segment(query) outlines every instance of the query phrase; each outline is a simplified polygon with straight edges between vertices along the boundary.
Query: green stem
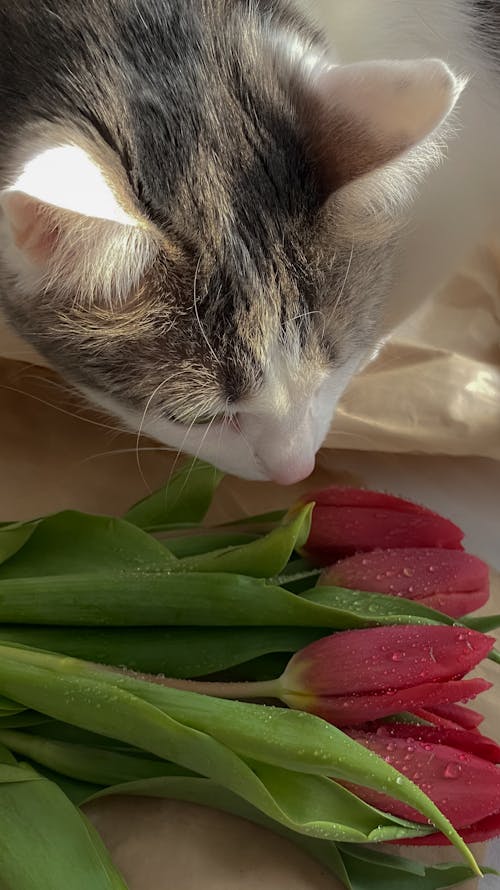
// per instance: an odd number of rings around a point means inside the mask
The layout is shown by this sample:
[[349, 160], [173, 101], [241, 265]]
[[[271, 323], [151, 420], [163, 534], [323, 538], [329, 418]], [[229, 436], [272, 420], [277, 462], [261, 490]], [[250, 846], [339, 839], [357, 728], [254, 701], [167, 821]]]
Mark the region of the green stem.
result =
[[114, 667], [98, 665], [105, 669], [141, 680], [176, 689], [224, 699], [244, 700], [280, 698], [280, 683], [279, 679], [260, 681], [228, 682], [189, 680], [185, 679], [167, 678], [159, 675], [139, 673], [124, 669], [118, 669]]

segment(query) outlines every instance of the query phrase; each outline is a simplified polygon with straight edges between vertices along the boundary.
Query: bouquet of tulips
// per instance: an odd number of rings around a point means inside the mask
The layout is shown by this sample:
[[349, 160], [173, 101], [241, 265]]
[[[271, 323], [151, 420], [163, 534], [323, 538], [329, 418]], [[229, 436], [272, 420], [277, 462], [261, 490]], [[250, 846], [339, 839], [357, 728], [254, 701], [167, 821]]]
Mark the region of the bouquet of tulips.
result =
[[[0, 886], [6, 890], [127, 890], [79, 805], [108, 793], [167, 797], [222, 809], [265, 826], [297, 842], [349, 889], [439, 890], [481, 873], [467, 844], [500, 836], [500, 745], [480, 733], [481, 714], [465, 705], [492, 685], [470, 674], [484, 658], [500, 662], [490, 631], [500, 625], [500, 616], [471, 617], [488, 599], [488, 567], [462, 549], [462, 532], [453, 523], [416, 504], [379, 492], [334, 488], [310, 495], [285, 514], [268, 514], [211, 530], [202, 524], [221, 476], [212, 467], [197, 461], [179, 471], [162, 490], [134, 506], [122, 519], [69, 512], [0, 527]], [[430, 867], [394, 854], [393, 844], [454, 844], [464, 861]]]

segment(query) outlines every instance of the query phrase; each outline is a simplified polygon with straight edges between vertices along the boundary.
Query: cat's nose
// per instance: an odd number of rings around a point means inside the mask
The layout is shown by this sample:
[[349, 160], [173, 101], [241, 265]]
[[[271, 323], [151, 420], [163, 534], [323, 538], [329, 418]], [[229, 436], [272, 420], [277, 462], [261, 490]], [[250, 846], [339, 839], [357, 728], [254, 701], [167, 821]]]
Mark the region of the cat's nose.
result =
[[249, 414], [240, 416], [240, 430], [253, 450], [258, 465], [267, 479], [283, 485], [291, 485], [305, 479], [313, 472], [316, 454], [316, 442], [315, 425], [307, 403], [303, 406], [296, 407], [293, 413], [272, 416], [270, 413], [257, 416]]
[[271, 481], [275, 482], [282, 485], [291, 485], [301, 481], [309, 477], [314, 470], [315, 458], [314, 454], [300, 455], [292, 459], [288, 458], [273, 466], [267, 466], [264, 464]]

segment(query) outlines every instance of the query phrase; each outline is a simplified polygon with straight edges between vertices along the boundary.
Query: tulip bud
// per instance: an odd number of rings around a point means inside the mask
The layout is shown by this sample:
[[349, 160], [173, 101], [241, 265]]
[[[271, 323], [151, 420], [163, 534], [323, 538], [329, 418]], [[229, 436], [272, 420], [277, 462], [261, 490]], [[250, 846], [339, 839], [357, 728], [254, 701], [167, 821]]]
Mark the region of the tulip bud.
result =
[[452, 617], [460, 617], [484, 605], [489, 598], [489, 570], [487, 565], [479, 559], [461, 550], [436, 548], [403, 548], [386, 550], [375, 550], [369, 553], [361, 553], [342, 560], [326, 570], [322, 575], [319, 584], [362, 590], [402, 597], [415, 600]]
[[[396, 737], [416, 740], [424, 743], [443, 744], [463, 750], [494, 763], [500, 763], [500, 745], [492, 739], [482, 735], [481, 733], [458, 729], [418, 724], [400, 723], [382, 723], [374, 728], [376, 735], [382, 738], [391, 738]], [[369, 732], [372, 728], [367, 728]]]
[[376, 491], [333, 487], [302, 497], [301, 503], [315, 502], [311, 530], [304, 552], [318, 564], [328, 564], [339, 558], [363, 551], [368, 551], [380, 548], [412, 548], [416, 547], [462, 549], [463, 532], [449, 520], [421, 506], [406, 500]]
[[403, 625], [344, 631], [315, 641], [293, 656], [279, 680], [273, 682], [273, 694], [292, 707], [311, 712], [338, 726], [353, 726], [405, 711], [468, 700], [492, 685], [481, 679], [461, 679], [487, 655], [494, 643], [494, 639], [476, 631], [454, 626]]
[[449, 704], [435, 705], [431, 708], [427, 709], [422, 708], [414, 711], [415, 715], [437, 726], [470, 730], [474, 730], [483, 722], [484, 718], [482, 714], [468, 707], [455, 703], [447, 703]]
[[[452, 736], [443, 731], [439, 740], [426, 728], [393, 725], [390, 732], [376, 732], [350, 731], [349, 735], [383, 758], [427, 793], [457, 829], [467, 843], [482, 842], [500, 833], [500, 770], [485, 754], [492, 742], [486, 739], [478, 743], [476, 733], [458, 732]], [[420, 822], [423, 817], [410, 807], [395, 801], [384, 794], [349, 784], [348, 787], [369, 803], [394, 815]], [[417, 840], [405, 840], [406, 844], [440, 845], [448, 843], [442, 834], [434, 834]]]

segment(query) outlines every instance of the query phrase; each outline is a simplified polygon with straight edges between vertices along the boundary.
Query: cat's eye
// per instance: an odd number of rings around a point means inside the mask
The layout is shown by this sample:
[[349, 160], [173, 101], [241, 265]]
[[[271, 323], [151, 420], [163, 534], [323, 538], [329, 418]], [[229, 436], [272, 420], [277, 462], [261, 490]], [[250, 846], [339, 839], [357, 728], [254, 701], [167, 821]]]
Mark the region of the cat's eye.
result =
[[209, 425], [213, 425], [230, 419], [230, 415], [224, 412], [213, 414], [199, 414], [194, 417], [180, 417], [174, 414], [170, 414], [168, 417], [169, 420], [175, 423], [190, 427], [194, 426]]
[[217, 414], [211, 414], [199, 415], [190, 422], [194, 425], [205, 425], [223, 422], [228, 416], [226, 413], [222, 412]]

